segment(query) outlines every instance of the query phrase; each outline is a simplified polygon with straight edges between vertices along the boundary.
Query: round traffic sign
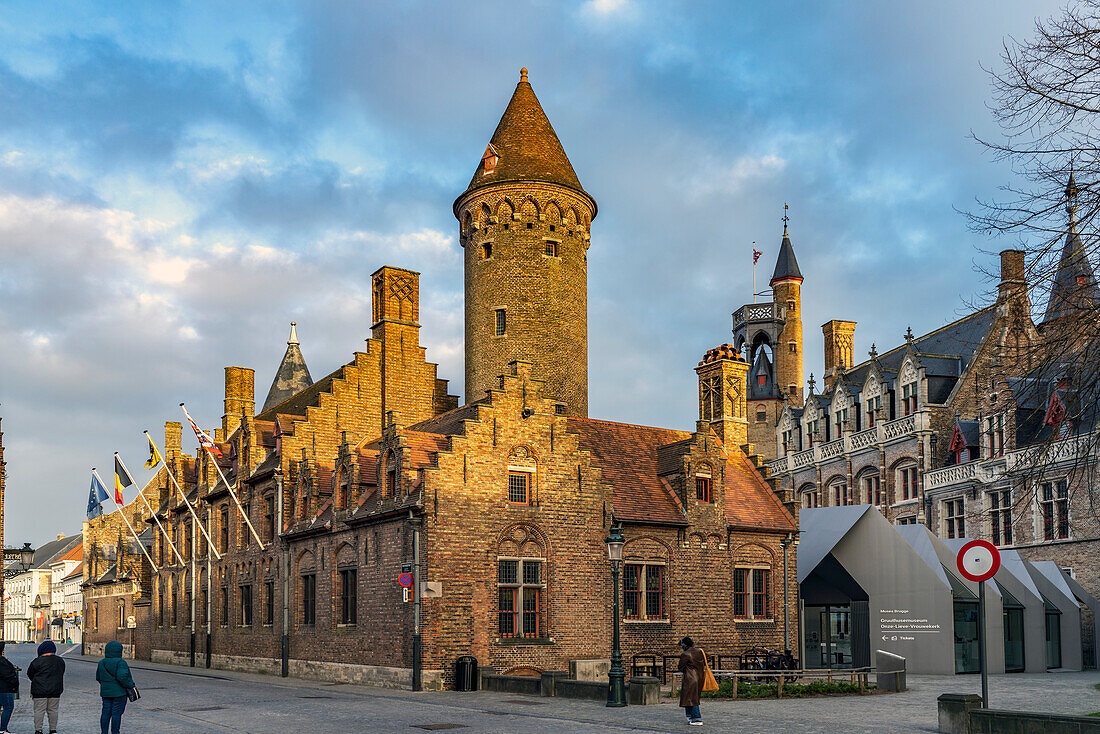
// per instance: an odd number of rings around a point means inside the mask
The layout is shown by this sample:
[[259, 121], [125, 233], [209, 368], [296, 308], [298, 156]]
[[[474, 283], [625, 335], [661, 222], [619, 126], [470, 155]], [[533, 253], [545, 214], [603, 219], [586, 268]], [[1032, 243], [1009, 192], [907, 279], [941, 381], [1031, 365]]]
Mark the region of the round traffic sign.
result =
[[411, 587], [413, 583], [413, 575], [410, 573], [400, 573], [398, 577], [398, 582], [400, 586], [407, 587]]
[[957, 568], [965, 578], [975, 582], [981, 582], [992, 578], [1000, 568], [1000, 555], [998, 549], [990, 542], [983, 540], [974, 540], [969, 542], [961, 548], [957, 556]]

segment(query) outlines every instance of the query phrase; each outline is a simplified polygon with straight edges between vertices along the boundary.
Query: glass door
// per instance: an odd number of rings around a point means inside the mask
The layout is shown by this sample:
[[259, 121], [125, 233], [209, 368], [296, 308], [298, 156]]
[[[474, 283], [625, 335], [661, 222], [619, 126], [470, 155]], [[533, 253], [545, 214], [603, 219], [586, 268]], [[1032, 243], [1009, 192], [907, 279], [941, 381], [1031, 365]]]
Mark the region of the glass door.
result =
[[1023, 672], [1025, 667], [1024, 656], [1024, 610], [1020, 608], [1005, 608], [1003, 614], [1005, 669], [1006, 673], [1015, 672]]
[[978, 604], [974, 602], [955, 600], [954, 605], [953, 625], [954, 631], [955, 673], [975, 673], [980, 671], [978, 632]]
[[812, 668], [848, 668], [852, 667], [851, 612], [849, 605], [842, 606], [818, 606], [806, 608], [805, 648], [806, 666]]
[[1062, 667], [1060, 629], [1060, 612], [1052, 612], [1048, 611], [1045, 616], [1046, 622], [1046, 643], [1047, 665], [1048, 669], [1058, 668]]

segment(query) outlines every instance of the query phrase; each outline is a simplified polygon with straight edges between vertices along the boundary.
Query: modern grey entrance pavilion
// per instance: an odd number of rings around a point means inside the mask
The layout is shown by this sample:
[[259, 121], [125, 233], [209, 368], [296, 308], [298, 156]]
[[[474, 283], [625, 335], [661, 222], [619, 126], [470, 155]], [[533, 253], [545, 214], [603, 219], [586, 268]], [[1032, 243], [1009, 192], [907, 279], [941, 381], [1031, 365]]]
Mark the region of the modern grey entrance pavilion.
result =
[[[801, 535], [798, 570], [803, 615], [800, 656], [807, 668], [845, 668], [871, 666], [876, 648], [906, 657], [908, 672], [923, 674], [978, 673], [978, 584], [965, 579], [956, 571], [955, 556], [967, 539], [942, 541], [921, 525], [894, 526], [869, 504], [800, 510]], [[1095, 611], [1098, 603], [1052, 562], [1027, 562], [1011, 549], [1001, 550], [1002, 566], [986, 588], [986, 629], [989, 641], [987, 657], [990, 673], [1082, 669], [1082, 620], [1096, 615], [1081, 615], [1084, 607]]]

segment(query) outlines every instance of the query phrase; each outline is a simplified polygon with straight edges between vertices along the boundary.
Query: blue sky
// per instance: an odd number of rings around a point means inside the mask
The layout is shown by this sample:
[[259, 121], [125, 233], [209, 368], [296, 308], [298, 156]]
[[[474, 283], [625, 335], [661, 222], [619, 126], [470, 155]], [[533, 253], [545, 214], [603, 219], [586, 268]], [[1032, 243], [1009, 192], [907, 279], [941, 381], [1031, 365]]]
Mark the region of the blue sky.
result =
[[223, 366], [253, 366], [262, 402], [294, 320], [315, 379], [345, 363], [370, 332], [369, 274], [383, 263], [421, 270], [423, 342], [456, 393], [462, 390], [462, 274], [452, 200], [464, 189], [524, 66], [584, 186], [600, 203], [589, 252], [590, 404], [593, 417], [685, 428], [696, 418], [694, 365], [706, 349], [731, 339], [731, 311], [752, 299], [751, 242], [763, 250], [758, 283], [766, 283], [778, 249], [784, 201], [790, 204], [791, 234], [802, 271], [807, 370], [821, 376], [821, 324], [834, 317], [857, 320], [856, 355], [898, 344], [907, 325], [920, 334], [955, 318], [993, 286], [973, 268], [995, 266], [988, 252], [1017, 244], [974, 235], [959, 212], [1012, 180], [968, 135], [993, 133], [987, 73], [1007, 36], [1029, 37], [1036, 16], [1058, 12], [1056, 3], [1019, 1], [910, 3], [542, 2], [431, 3], [411, 1], [388, 3], [309, 2], [4, 4], [0, 16], [0, 401], [8, 469], [5, 543], [15, 545], [77, 531], [84, 512], [90, 466], [109, 467], [115, 449], [140, 467], [143, 428], [158, 433], [183, 400], [205, 426], [220, 421]]

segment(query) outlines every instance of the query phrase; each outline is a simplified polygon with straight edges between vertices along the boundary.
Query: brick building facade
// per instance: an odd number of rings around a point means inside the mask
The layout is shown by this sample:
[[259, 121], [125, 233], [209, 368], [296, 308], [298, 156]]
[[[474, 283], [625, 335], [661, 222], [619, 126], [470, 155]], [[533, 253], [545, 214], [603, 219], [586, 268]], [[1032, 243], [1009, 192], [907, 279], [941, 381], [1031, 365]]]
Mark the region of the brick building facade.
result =
[[[294, 332], [265, 407], [255, 414], [252, 370], [226, 367], [223, 425], [212, 433], [223, 458], [184, 454], [179, 423], [166, 424], [163, 469], [150, 484], [158, 515], [181, 552], [182, 563], [159, 534], [152, 548], [159, 570], [149, 587], [152, 659], [361, 682], [438, 687], [449, 683], [458, 656], [474, 655], [483, 666], [520, 673], [567, 668], [570, 660], [610, 656], [612, 578], [604, 540], [614, 522], [623, 525], [623, 655], [674, 653], [677, 638], [689, 633], [715, 653], [733, 654], [752, 646], [784, 647], [784, 623], [797, 631], [796, 507], [790, 494], [778, 495], [748, 440], [745, 375], [750, 366], [728, 344], [706, 353], [697, 370], [699, 418], [694, 431], [639, 426], [587, 418], [586, 250], [596, 203], [582, 188], [524, 74], [467, 191], [456, 202], [466, 281], [466, 405], [459, 406], [419, 342], [419, 275], [387, 266], [372, 275], [374, 325], [364, 349], [330, 375], [312, 383]], [[414, 603], [406, 603], [396, 576], [416, 561], [427, 592], [422, 602], [422, 651], [414, 650]], [[231, 487], [259, 537], [242, 521]]]
[[[998, 297], [993, 304], [918, 338], [907, 331], [904, 343], [879, 355], [872, 344], [870, 359], [852, 367], [851, 356], [855, 322], [834, 320], [825, 323], [825, 391], [817, 395], [812, 377], [805, 407], [785, 406], [776, 427], [776, 460], [769, 465], [784, 489], [795, 493], [802, 507], [872, 504], [893, 523], [922, 523], [942, 538], [984, 538], [1003, 548], [1015, 549], [1028, 561], [1056, 561], [1091, 596], [1100, 596], [1100, 519], [1097, 515], [1097, 398], [1094, 386], [1072, 386], [1073, 374], [1062, 367], [1066, 345], [1050, 340], [1067, 331], [1064, 319], [1081, 319], [1069, 332], [1096, 335], [1100, 292], [1075, 228], [1075, 188], [1071, 180], [1067, 192], [1070, 223], [1047, 309], [1040, 322], [1033, 321], [1023, 251], [1002, 251]], [[1086, 664], [1096, 664], [1092, 613], [1081, 598]], [[1060, 396], [1077, 402], [1062, 418], [1051, 413]]]

